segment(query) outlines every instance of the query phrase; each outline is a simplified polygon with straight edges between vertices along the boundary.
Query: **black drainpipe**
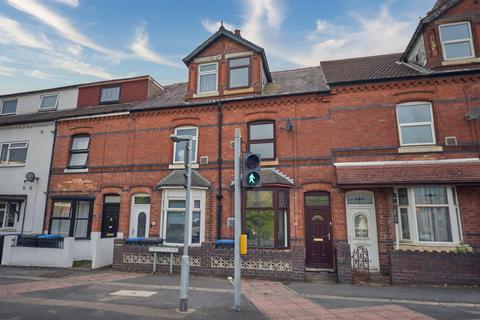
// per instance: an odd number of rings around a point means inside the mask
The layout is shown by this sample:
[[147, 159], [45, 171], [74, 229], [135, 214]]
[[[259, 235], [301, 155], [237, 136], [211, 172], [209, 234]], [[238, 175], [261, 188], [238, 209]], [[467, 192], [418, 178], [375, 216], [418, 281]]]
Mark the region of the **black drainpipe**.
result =
[[222, 238], [222, 234], [221, 230], [222, 226], [222, 214], [223, 208], [222, 201], [223, 197], [222, 192], [222, 167], [223, 163], [222, 154], [222, 138], [223, 116], [221, 102], [217, 102], [218, 112], [218, 121], [217, 125], [218, 133], [218, 155], [217, 159], [218, 171], [218, 183], [217, 206], [217, 240], [220, 240]]

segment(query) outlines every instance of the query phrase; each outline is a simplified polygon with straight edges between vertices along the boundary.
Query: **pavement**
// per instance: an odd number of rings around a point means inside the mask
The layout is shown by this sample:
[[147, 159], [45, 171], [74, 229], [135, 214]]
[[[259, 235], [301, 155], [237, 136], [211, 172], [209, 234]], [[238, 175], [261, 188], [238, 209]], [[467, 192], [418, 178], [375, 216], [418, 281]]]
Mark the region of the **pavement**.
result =
[[91, 271], [87, 270], [11, 267], [0, 267], [0, 320], [53, 319], [117, 319], [230, 319], [322, 319], [326, 320], [341, 319], [480, 319], [480, 289], [473, 287], [381, 287], [327, 284], [316, 282], [281, 282], [247, 279], [242, 281], [242, 304], [240, 312], [232, 310], [233, 298], [233, 287], [226, 278], [191, 276], [189, 296], [189, 313], [178, 313], [179, 275], [122, 273], [109, 270]]

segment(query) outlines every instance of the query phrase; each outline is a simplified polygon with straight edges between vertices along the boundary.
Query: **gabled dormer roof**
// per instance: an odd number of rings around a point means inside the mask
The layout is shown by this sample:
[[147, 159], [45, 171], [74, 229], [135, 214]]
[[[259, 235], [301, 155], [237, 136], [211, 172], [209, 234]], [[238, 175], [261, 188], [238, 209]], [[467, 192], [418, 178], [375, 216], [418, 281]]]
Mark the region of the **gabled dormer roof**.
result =
[[446, 11], [460, 2], [460, 0], [437, 0], [435, 4], [431, 10], [427, 13], [425, 17], [421, 19], [409, 43], [400, 60], [401, 61], [407, 61], [408, 54], [409, 54], [415, 44], [415, 43], [419, 36], [423, 33], [425, 25], [426, 25], [436, 19]]
[[228, 30], [222, 25], [216, 33], [214, 34], [201, 44], [193, 51], [187, 56], [183, 60], [184, 63], [188, 65], [193, 59], [205, 49], [213, 43], [218, 39], [223, 36], [240, 44], [257, 53], [261, 55], [263, 67], [268, 82], [272, 82], [272, 79], [267, 60], [266, 56], [265, 51], [262, 47], [256, 45], [231, 31]]

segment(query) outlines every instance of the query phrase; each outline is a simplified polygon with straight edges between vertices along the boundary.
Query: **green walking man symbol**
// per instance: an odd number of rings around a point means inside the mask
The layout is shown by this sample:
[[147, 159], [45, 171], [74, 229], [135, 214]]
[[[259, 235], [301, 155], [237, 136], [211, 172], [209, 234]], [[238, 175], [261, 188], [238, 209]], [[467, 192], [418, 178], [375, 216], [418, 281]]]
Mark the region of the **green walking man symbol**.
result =
[[256, 183], [256, 178], [254, 173], [252, 173], [249, 175], [248, 182], [248, 183], [252, 185]]

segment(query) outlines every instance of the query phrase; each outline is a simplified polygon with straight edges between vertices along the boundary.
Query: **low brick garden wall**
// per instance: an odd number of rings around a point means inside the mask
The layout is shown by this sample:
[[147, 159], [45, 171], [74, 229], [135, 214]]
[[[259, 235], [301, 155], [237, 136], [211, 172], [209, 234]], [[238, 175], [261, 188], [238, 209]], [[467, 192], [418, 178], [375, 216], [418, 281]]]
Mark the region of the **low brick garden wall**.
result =
[[390, 276], [392, 284], [435, 284], [466, 285], [480, 285], [480, 254], [464, 253], [434, 252], [412, 251], [395, 251], [390, 254], [391, 271]]
[[[242, 276], [259, 278], [293, 280], [304, 280], [304, 247], [293, 247], [288, 250], [249, 249], [247, 255], [242, 258]], [[189, 249], [190, 263], [190, 270], [192, 274], [204, 275], [227, 276], [233, 276], [233, 264], [234, 260], [233, 249], [229, 248], [217, 248], [212, 244], [205, 243], [200, 247], [192, 247]], [[113, 269], [119, 271], [151, 273], [153, 268], [153, 253], [148, 251], [148, 246], [138, 245], [126, 245], [125, 240], [117, 239], [114, 244], [114, 248]], [[169, 268], [170, 254], [157, 253], [157, 272], [168, 272]], [[174, 255], [174, 264], [173, 273], [179, 273], [180, 271], [182, 248], [179, 248], [179, 253]]]

